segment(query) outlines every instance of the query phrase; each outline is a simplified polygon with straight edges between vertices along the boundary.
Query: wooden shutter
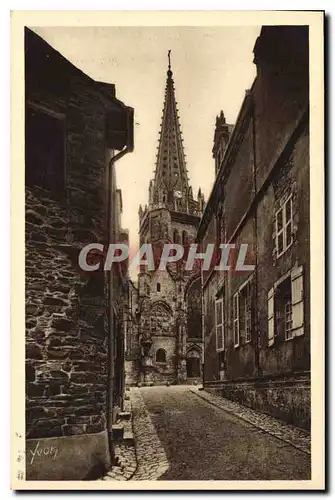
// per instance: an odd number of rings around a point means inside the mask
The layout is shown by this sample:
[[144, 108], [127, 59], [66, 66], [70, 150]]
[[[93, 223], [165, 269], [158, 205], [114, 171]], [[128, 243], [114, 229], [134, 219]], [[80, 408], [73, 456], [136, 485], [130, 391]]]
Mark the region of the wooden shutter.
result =
[[274, 315], [274, 288], [271, 288], [268, 293], [268, 346], [272, 346], [274, 343], [275, 334]]
[[223, 302], [222, 298], [215, 300], [215, 321], [216, 343], [216, 351], [220, 351], [224, 349], [223, 338]]
[[303, 268], [302, 266], [294, 268], [291, 274], [291, 282], [292, 304], [292, 330], [294, 336], [300, 336], [304, 334], [304, 301], [303, 278]]

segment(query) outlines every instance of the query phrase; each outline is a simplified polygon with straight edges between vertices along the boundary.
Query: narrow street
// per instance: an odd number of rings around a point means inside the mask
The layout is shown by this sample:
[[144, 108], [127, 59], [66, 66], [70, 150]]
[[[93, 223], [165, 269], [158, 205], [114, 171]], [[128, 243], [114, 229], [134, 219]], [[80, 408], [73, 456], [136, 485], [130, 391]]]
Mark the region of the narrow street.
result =
[[[133, 479], [153, 479], [152, 471], [156, 468], [159, 472], [156, 479], [163, 480], [239, 480], [310, 479], [310, 455], [305, 452], [234, 415], [225, 411], [202, 399], [193, 388], [186, 386], [172, 386], [170, 387], [151, 387], [131, 390], [138, 469]], [[283, 428], [287, 427], [287, 434], [292, 437], [292, 427], [280, 424]], [[260, 428], [262, 418], [260, 414]], [[297, 429], [297, 433], [304, 432]]]
[[[23, 201], [19, 214], [15, 203], [13, 214], [24, 219], [15, 261], [25, 261], [12, 305], [14, 334], [26, 328], [21, 371], [11, 370], [25, 411], [14, 424], [12, 487], [31, 489], [32, 481], [58, 481], [61, 490], [66, 481], [88, 484], [88, 489], [136, 489], [137, 482], [158, 481], [153, 490], [180, 488], [170, 481], [188, 480], [187, 487], [199, 489], [194, 482], [209, 481], [200, 488], [217, 489], [221, 485], [212, 481], [236, 481], [237, 488], [259, 488], [259, 481], [271, 481], [264, 488], [323, 489], [324, 464], [323, 373], [311, 371], [311, 339], [316, 332], [322, 369], [323, 324], [312, 321], [311, 310], [324, 311], [311, 279], [311, 179], [322, 179], [322, 162], [311, 162], [310, 109], [318, 109], [322, 118], [323, 101], [310, 92], [310, 74], [322, 75], [322, 64], [310, 66], [311, 47], [323, 62], [323, 11], [297, 20], [297, 13], [287, 14], [282, 25], [270, 12], [244, 24], [226, 22], [224, 12], [202, 26], [203, 14], [189, 24], [181, 20], [165, 22], [166, 12], [156, 27], [148, 21], [120, 23], [114, 14], [106, 25], [90, 24], [59, 26], [25, 23], [20, 15], [15, 22], [21, 48], [17, 67], [24, 64], [24, 94], [18, 93], [14, 106], [20, 124], [24, 104], [24, 136], [13, 142], [25, 157], [13, 163], [15, 178], [26, 180], [15, 195]], [[132, 485], [96, 483], [92, 481], [132, 481]], [[318, 380], [318, 389], [311, 400], [311, 386]], [[311, 427], [314, 440], [321, 445], [311, 447]], [[313, 479], [311, 475], [311, 448], [313, 452]], [[322, 228], [322, 213], [317, 226]]]

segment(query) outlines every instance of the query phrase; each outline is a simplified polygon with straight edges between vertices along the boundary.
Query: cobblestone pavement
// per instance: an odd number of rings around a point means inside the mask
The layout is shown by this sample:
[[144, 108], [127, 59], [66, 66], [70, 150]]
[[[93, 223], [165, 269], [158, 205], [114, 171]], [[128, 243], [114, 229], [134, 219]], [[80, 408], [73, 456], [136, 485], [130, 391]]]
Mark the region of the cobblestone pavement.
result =
[[[115, 457], [118, 464], [111, 467], [111, 468], [101, 480], [108, 481], [127, 481], [132, 478], [137, 468], [137, 462], [135, 448], [134, 444], [121, 442], [114, 444]], [[126, 420], [123, 422], [124, 428], [124, 435], [130, 435], [133, 431], [132, 420]], [[124, 411], [131, 412], [131, 401], [126, 399]]]
[[140, 389], [131, 389], [131, 396], [133, 416], [133, 428], [136, 446], [137, 466], [136, 472], [131, 480], [156, 480], [166, 472], [169, 466], [166, 455], [153, 424], [149, 413], [144, 402]]
[[116, 444], [114, 447], [115, 455], [118, 461], [118, 465], [111, 468], [101, 480], [108, 481], [128, 481], [134, 475], [136, 468], [136, 457], [135, 450], [134, 446], [125, 444]]
[[[154, 479], [154, 475], [161, 480], [273, 480], [310, 479], [310, 457], [303, 445], [304, 437], [300, 431], [284, 424], [272, 422], [272, 429], [268, 419], [258, 413], [258, 422], [250, 411], [226, 404], [226, 400], [219, 402], [212, 396], [202, 391], [196, 393], [188, 386], [172, 386], [168, 387], [151, 387], [131, 390], [131, 398], [135, 398], [134, 425], [136, 429], [138, 469], [132, 479]], [[285, 436], [283, 425], [286, 429]]]
[[294, 426], [286, 424], [279, 420], [246, 407], [242, 405], [221, 397], [213, 395], [205, 391], [199, 391], [198, 388], [191, 388], [192, 391], [204, 400], [228, 412], [233, 414], [272, 435], [302, 451], [309, 454], [311, 453], [310, 444], [311, 446], [311, 434], [304, 430]]

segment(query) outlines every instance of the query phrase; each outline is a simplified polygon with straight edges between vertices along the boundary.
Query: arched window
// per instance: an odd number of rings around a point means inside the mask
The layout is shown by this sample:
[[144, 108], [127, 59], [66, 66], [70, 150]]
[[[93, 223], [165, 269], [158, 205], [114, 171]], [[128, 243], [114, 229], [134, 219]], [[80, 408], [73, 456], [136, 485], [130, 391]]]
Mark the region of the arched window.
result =
[[156, 286], [157, 293], [158, 292], [162, 291], [161, 290], [161, 284], [158, 282]]
[[166, 351], [163, 349], [158, 349], [156, 352], [156, 362], [159, 363], [166, 363]]

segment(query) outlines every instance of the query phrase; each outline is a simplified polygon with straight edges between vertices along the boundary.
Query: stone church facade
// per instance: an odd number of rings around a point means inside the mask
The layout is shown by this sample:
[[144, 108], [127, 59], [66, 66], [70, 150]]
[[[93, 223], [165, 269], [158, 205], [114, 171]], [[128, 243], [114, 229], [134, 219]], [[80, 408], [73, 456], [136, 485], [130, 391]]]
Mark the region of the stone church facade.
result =
[[181, 130], [175, 97], [173, 76], [169, 60], [165, 93], [165, 98], [154, 178], [149, 185], [149, 204], [139, 208], [139, 227], [140, 245], [147, 243], [152, 244], [155, 258], [159, 258], [164, 243], [181, 243], [184, 247], [184, 262], [167, 264], [166, 270], [148, 271], [144, 266], [138, 276], [138, 285], [131, 315], [132, 321], [131, 350], [126, 353], [126, 384], [142, 383], [146, 385], [155, 385], [170, 383], [190, 383], [200, 381], [202, 376], [202, 316], [201, 277], [198, 269], [186, 271], [184, 266], [189, 245], [195, 241], [197, 230], [204, 207], [204, 197], [200, 189], [195, 200], [193, 196], [192, 187], [189, 185]]

